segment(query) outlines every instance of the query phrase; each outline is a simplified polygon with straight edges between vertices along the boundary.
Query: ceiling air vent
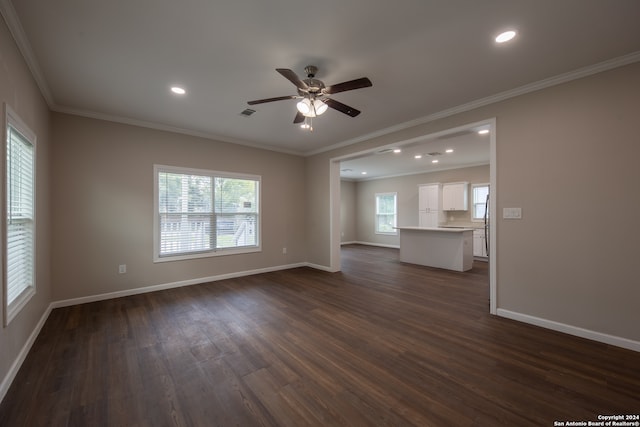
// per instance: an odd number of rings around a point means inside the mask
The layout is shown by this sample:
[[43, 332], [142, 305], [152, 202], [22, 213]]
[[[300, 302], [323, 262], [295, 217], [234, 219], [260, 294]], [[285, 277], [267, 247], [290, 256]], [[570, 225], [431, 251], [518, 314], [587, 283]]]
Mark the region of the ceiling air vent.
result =
[[243, 116], [248, 117], [255, 113], [257, 111], [252, 109], [248, 108], [244, 110], [239, 114]]
[[393, 151], [393, 149], [392, 148], [388, 148], [386, 149], [382, 149], [378, 151], [374, 152], [377, 154], [383, 154], [388, 153]]
[[442, 153], [438, 152], [431, 152], [426, 154], [429, 156], [432, 156], [433, 157], [442, 155]]

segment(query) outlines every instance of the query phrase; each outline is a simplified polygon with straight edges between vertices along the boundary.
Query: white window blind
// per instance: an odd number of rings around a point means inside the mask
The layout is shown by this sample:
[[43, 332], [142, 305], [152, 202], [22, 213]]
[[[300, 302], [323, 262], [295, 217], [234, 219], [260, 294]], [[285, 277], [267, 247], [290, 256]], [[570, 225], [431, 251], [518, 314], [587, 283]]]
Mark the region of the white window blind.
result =
[[482, 220], [484, 217], [486, 207], [487, 197], [489, 194], [489, 184], [473, 184], [472, 188], [473, 192], [473, 205], [472, 220]]
[[[11, 116], [7, 114], [7, 135], [5, 155], [6, 185], [6, 220], [4, 280], [6, 296], [6, 308], [8, 312], [9, 321], [35, 291], [35, 260], [35, 168], [34, 143], [12, 124]], [[35, 142], [35, 137], [30, 138]]]
[[218, 172], [165, 167], [156, 167], [157, 192], [156, 261], [173, 257], [207, 256], [254, 251], [259, 247], [258, 225], [259, 221], [259, 177], [230, 174], [226, 175]]
[[397, 234], [397, 230], [395, 229], [397, 221], [397, 193], [381, 193], [375, 195], [376, 199], [376, 213], [375, 232], [378, 234]]
[[212, 182], [211, 177], [162, 172], [159, 175], [159, 210], [161, 229], [160, 255], [165, 255], [179, 253], [189, 253], [209, 250], [213, 247], [210, 231], [213, 218], [212, 211]]

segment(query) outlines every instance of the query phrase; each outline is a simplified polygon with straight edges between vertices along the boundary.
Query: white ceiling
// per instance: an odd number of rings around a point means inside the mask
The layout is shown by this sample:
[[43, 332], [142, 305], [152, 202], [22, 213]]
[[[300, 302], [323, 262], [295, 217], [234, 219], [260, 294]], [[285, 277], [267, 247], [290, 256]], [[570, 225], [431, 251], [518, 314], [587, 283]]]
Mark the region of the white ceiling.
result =
[[[400, 144], [386, 146], [361, 155], [349, 158], [340, 162], [340, 174], [342, 179], [357, 181], [430, 172], [490, 164], [490, 134], [478, 134], [479, 130], [491, 130], [490, 124], [482, 124], [426, 137]], [[398, 148], [400, 152], [393, 151]]]
[[[299, 154], [311, 154], [431, 117], [441, 112], [616, 58], [632, 62], [640, 59], [640, 0], [403, 0], [373, 3], [369, 0], [269, 0], [215, 1], [193, 0], [0, 0], [1, 10], [52, 110], [166, 129]], [[257, 112], [250, 117], [240, 115], [249, 100], [296, 94], [295, 87], [274, 70], [288, 67], [303, 77], [305, 65], [319, 66], [317, 77], [328, 85], [365, 76], [371, 79], [373, 87], [335, 94], [333, 98], [363, 111], [355, 119], [331, 109], [314, 121], [314, 133], [307, 132], [292, 123], [296, 111], [293, 99], [254, 106]], [[518, 37], [508, 44], [497, 45], [492, 38], [507, 27], [517, 29]], [[188, 92], [183, 97], [170, 94], [170, 85], [181, 84]]]

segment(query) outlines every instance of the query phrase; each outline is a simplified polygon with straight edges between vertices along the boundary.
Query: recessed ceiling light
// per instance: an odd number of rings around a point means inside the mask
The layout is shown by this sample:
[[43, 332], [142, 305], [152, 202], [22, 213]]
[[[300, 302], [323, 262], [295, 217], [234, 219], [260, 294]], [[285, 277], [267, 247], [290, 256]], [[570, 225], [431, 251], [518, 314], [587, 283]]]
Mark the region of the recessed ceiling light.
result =
[[174, 94], [183, 95], [186, 93], [186, 90], [183, 88], [177, 86], [173, 86], [172, 88], [171, 86], [171, 90]]
[[360, 173], [363, 175], [366, 175], [367, 173], [368, 172], [364, 171]]
[[433, 162], [431, 163], [435, 164], [439, 162], [439, 160], [435, 159], [431, 161]]
[[489, 132], [489, 130], [487, 129], [483, 129], [481, 130], [480, 131], [479, 129], [478, 134], [482, 135], [490, 133]]
[[449, 153], [451, 153], [455, 151], [452, 149], [448, 149], [444, 152]]
[[395, 153], [401, 153], [402, 150], [398, 148], [397, 148], [392, 151]]
[[496, 37], [495, 40], [498, 43], [503, 43], [507, 42], [511, 40], [516, 36], [516, 32], [512, 30], [508, 30], [508, 31], [503, 32]]
[[420, 154], [418, 154], [413, 157], [416, 159], [421, 159], [422, 157], [422, 155]]

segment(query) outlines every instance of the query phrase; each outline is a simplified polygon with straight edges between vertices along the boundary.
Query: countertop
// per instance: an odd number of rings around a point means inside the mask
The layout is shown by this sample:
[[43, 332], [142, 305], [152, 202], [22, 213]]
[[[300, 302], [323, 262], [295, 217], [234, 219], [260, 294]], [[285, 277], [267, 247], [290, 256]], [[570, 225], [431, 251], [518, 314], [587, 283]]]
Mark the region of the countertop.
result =
[[429, 227], [407, 226], [401, 227], [395, 227], [396, 229], [403, 230], [426, 231], [446, 232], [453, 233], [459, 233], [467, 231], [474, 231], [474, 228], [462, 228], [440, 227]]

